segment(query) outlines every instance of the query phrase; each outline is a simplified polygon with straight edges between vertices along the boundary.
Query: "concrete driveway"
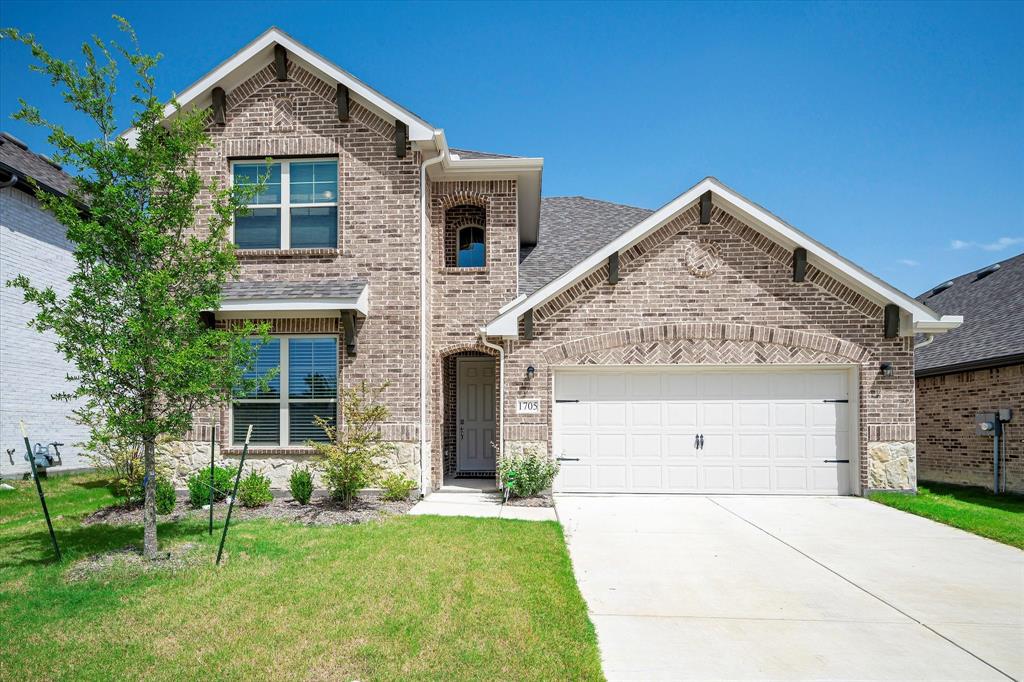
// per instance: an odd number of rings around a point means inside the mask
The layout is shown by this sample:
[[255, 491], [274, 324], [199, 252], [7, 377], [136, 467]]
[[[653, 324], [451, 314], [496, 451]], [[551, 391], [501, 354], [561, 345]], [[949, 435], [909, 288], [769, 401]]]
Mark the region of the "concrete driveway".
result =
[[856, 497], [634, 496], [559, 495], [555, 504], [565, 530], [576, 575], [597, 631], [605, 671], [609, 679], [651, 680], [658, 679], [1000, 680], [1024, 677], [1024, 552]]

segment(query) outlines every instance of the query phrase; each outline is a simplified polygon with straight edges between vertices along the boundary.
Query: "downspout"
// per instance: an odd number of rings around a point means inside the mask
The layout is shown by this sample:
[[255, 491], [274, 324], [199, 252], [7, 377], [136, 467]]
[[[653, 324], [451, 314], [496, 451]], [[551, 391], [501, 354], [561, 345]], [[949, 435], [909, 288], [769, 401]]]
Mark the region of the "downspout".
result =
[[428, 344], [429, 323], [427, 319], [427, 257], [428, 239], [427, 230], [428, 220], [426, 198], [426, 190], [427, 168], [442, 161], [447, 153], [447, 145], [442, 145], [439, 155], [422, 162], [420, 168], [420, 207], [421, 211], [420, 240], [420, 367], [420, 416], [419, 439], [420, 463], [420, 484], [421, 496], [428, 492], [430, 462], [426, 461], [427, 456], [426, 447], [428, 430], [427, 407], [427, 387], [429, 379]]
[[925, 347], [931, 344], [935, 339], [935, 334], [925, 334], [925, 339], [920, 343], [915, 343], [914, 349], [917, 350]]
[[502, 457], [505, 453], [504, 442], [504, 409], [505, 383], [504, 350], [502, 346], [487, 341], [485, 328], [479, 328], [478, 335], [482, 345], [497, 351], [499, 360], [498, 433], [498, 458]]

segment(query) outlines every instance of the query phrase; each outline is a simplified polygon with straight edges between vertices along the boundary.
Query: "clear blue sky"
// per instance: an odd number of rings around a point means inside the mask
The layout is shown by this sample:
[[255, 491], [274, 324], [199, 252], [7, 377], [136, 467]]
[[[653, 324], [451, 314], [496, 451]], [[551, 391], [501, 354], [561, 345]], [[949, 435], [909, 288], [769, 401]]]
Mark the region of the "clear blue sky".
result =
[[[133, 22], [146, 50], [165, 53], [158, 80], [163, 92], [181, 91], [272, 24], [279, 27], [445, 131], [452, 146], [545, 157], [544, 195], [582, 195], [655, 209], [706, 175], [713, 175], [876, 274], [914, 295], [947, 278], [1024, 251], [1024, 3], [759, 4], [356, 4], [301, 2], [0, 2], [0, 24], [33, 32], [59, 55], [71, 57], [88, 33], [114, 36], [113, 12]], [[49, 150], [41, 133], [8, 119], [21, 95], [49, 114], [82, 132], [43, 77], [27, 72], [28, 51], [5, 40], [0, 45], [0, 125], [45, 153]]]

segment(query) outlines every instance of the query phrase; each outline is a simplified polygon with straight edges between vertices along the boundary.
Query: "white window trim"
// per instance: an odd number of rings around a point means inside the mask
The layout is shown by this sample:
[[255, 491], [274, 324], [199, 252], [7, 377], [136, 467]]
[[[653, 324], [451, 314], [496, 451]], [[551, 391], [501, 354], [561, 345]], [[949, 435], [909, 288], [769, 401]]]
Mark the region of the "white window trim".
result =
[[[280, 209], [280, 242], [276, 250], [286, 250], [291, 249], [291, 233], [290, 208], [308, 208], [328, 206], [339, 207], [340, 193], [340, 162], [338, 157], [307, 158], [303, 157], [283, 159], [272, 159], [272, 164], [279, 164], [281, 168], [281, 202], [274, 204], [246, 204], [247, 209], [274, 208]], [[337, 167], [335, 194], [335, 202], [314, 202], [290, 203], [290, 166], [291, 162], [302, 163], [334, 162]], [[230, 161], [230, 183], [234, 187], [235, 165], [242, 165], [265, 164], [265, 160], [253, 159], [238, 159]], [[230, 241], [235, 245], [235, 223], [233, 218], [230, 233]], [[333, 246], [323, 247], [302, 247], [305, 248], [337, 248], [337, 240]]]
[[338, 399], [337, 393], [331, 398], [289, 399], [288, 394], [289, 347], [290, 339], [301, 339], [305, 340], [328, 339], [334, 340], [336, 344], [336, 382], [340, 383], [340, 364], [337, 358], [339, 339], [336, 335], [283, 335], [273, 334], [271, 338], [280, 340], [280, 363], [279, 367], [280, 393], [279, 398], [246, 398], [232, 399], [229, 414], [229, 442], [231, 447], [240, 447], [244, 442], [236, 442], [234, 438], [234, 405], [240, 403], [277, 403], [279, 407], [279, 428], [280, 438], [278, 444], [254, 443], [251, 447], [289, 448], [306, 447], [302, 444], [296, 445], [290, 444], [290, 403], [320, 403], [329, 402], [335, 405], [335, 424], [338, 419], [337, 411]]

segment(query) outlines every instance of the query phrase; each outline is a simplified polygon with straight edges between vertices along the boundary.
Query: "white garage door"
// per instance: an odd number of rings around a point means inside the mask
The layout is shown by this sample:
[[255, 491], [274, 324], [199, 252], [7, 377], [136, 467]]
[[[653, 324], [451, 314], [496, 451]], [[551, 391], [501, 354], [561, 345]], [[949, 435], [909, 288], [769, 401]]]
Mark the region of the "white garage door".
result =
[[554, 488], [563, 492], [686, 492], [717, 493], [850, 494], [850, 406], [857, 403], [849, 394], [847, 370], [794, 369], [687, 370], [617, 368], [613, 370], [562, 370], [555, 374], [554, 452], [561, 460], [561, 469]]

